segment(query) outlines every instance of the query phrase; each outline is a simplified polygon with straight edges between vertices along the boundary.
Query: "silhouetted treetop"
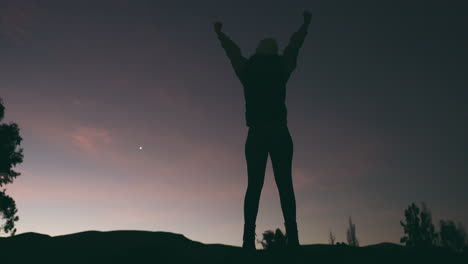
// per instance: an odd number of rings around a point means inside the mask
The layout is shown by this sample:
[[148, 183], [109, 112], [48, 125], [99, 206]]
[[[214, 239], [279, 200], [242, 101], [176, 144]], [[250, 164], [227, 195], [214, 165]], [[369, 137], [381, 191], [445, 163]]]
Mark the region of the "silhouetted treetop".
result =
[[421, 209], [413, 203], [405, 210], [405, 221], [407, 222], [399, 221], [404, 230], [405, 236], [400, 239], [400, 243], [405, 243], [405, 245], [413, 247], [425, 247], [434, 246], [436, 243], [437, 236], [432, 220], [431, 214], [425, 203], [422, 203]]
[[349, 246], [359, 247], [359, 242], [356, 235], [356, 229], [355, 224], [352, 223], [352, 220], [350, 216], [349, 219], [349, 226], [347, 232], [347, 241]]
[[462, 223], [458, 223], [458, 227], [453, 220], [440, 220], [440, 231], [439, 236], [440, 246], [452, 249], [452, 250], [460, 252], [468, 249], [468, 238], [464, 227]]
[[[7, 184], [12, 183], [15, 178], [21, 174], [13, 170], [16, 165], [23, 162], [23, 149], [18, 146], [21, 144], [22, 139], [20, 135], [18, 125], [14, 123], [7, 124], [0, 124], [0, 188]], [[5, 224], [0, 226], [0, 231], [2, 230], [7, 233], [11, 231], [11, 235], [15, 234], [16, 230], [14, 227], [14, 223], [20, 219], [16, 215], [17, 211], [15, 201], [5, 193], [6, 189], [0, 189], [0, 219], [5, 220]], [[5, 113], [5, 108], [1, 99], [0, 100], [0, 121], [2, 121]]]
[[3, 120], [4, 116], [4, 110], [5, 110], [2, 99], [0, 97], [0, 122]]

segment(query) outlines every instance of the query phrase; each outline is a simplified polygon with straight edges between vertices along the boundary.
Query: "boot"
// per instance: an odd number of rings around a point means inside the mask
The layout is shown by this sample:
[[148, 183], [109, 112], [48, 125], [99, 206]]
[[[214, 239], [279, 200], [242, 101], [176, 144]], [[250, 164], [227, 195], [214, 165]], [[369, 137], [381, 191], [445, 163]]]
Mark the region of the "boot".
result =
[[243, 248], [249, 250], [256, 250], [255, 243], [255, 235], [256, 237], [255, 231], [256, 225], [248, 225], [244, 224], [243, 242], [242, 247]]
[[286, 234], [287, 240], [287, 247], [290, 248], [299, 248], [300, 246], [298, 236], [297, 222], [293, 222], [291, 223], [285, 223]]

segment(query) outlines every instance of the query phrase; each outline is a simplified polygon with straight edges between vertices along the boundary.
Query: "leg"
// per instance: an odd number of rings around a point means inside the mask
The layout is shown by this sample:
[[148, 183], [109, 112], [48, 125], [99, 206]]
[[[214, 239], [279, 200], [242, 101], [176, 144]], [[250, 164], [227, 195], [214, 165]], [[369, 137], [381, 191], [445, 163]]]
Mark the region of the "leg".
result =
[[265, 137], [261, 131], [249, 129], [249, 131], [245, 146], [245, 151], [248, 173], [248, 185], [244, 202], [244, 225], [243, 244], [242, 246], [244, 249], [255, 250], [255, 225], [258, 211], [260, 196], [263, 185], [268, 154], [265, 142], [266, 142]]
[[244, 222], [249, 225], [255, 225], [258, 211], [260, 197], [263, 186], [268, 153], [266, 146], [266, 136], [259, 130], [249, 129], [249, 131], [245, 146], [245, 152], [248, 174], [248, 185], [244, 202]]
[[272, 162], [275, 180], [280, 196], [281, 206], [285, 222], [287, 237], [288, 235], [288, 244], [293, 245], [298, 245], [298, 240], [296, 220], [296, 204], [293, 186], [292, 175], [293, 142], [287, 127], [283, 127], [275, 130], [273, 134], [271, 149], [270, 154]]
[[296, 207], [292, 179], [292, 169], [293, 147], [292, 139], [287, 128], [281, 128], [274, 132], [274, 138], [272, 141], [271, 152], [270, 152], [275, 180], [278, 189], [285, 222], [296, 222]]

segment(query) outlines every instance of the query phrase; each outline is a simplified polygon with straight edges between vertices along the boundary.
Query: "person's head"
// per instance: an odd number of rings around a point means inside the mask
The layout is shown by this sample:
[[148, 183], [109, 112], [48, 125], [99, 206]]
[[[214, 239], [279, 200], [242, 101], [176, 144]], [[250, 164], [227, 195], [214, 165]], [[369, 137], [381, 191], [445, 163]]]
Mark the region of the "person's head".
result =
[[278, 45], [275, 39], [271, 38], [263, 38], [259, 43], [256, 49], [256, 54], [269, 55], [274, 55], [278, 54]]

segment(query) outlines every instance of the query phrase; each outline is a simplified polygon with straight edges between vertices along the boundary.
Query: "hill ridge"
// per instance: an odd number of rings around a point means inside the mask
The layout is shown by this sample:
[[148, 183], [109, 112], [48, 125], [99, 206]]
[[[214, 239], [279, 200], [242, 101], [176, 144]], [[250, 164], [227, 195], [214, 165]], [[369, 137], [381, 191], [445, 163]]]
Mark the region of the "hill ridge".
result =
[[15, 236], [0, 239], [0, 249], [8, 254], [2, 254], [2, 263], [13, 263], [17, 264], [28, 263], [113, 263], [145, 263], [150, 262], [175, 264], [180, 263], [253, 263], [259, 264], [266, 263], [336, 263], [368, 261], [374, 263], [383, 261], [387, 263], [467, 263], [467, 254], [461, 255], [443, 249], [415, 250], [388, 242], [357, 248], [341, 245], [330, 245], [322, 244], [304, 245], [296, 250], [281, 249], [273, 251], [258, 250], [254, 252], [247, 252], [236, 246], [220, 244], [205, 244], [189, 239], [181, 234], [162, 231], [127, 230], [115, 230], [107, 231], [90, 230], [69, 234], [52, 236], [31, 232], [19, 234]]

